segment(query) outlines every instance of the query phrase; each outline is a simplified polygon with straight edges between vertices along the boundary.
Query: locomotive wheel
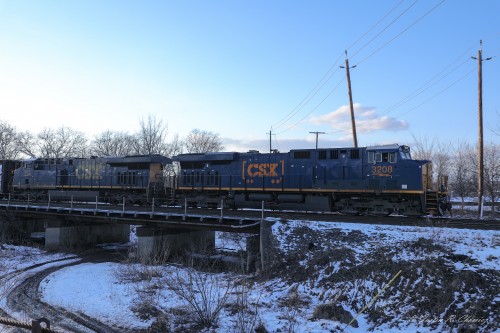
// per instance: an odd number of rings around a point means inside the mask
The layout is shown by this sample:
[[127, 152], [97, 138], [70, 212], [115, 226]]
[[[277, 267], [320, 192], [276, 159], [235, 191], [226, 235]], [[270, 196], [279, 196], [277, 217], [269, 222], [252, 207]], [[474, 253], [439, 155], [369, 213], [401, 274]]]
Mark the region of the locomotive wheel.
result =
[[392, 212], [392, 210], [384, 208], [379, 206], [375, 206], [374, 208], [369, 210], [368, 212], [370, 215], [381, 216], [389, 216]]

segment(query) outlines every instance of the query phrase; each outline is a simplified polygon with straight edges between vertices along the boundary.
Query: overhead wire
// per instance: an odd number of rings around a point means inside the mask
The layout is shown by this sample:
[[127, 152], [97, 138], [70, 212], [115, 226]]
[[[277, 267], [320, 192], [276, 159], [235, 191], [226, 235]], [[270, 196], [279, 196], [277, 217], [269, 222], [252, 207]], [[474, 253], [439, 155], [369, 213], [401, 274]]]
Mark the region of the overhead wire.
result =
[[[319, 92], [333, 76], [339, 69], [339, 62], [343, 55], [343, 52], [334, 62], [333, 64], [318, 82], [309, 92], [299, 103], [295, 108], [284, 117], [277, 122], [271, 125], [271, 130], [275, 130], [279, 128], [285, 124], [291, 119], [309, 103]], [[392, 8], [380, 19], [373, 25], [363, 34], [350, 45], [348, 49], [354, 46], [368, 34], [405, 1], [402, 0]], [[415, 0], [414, 4], [415, 3], [419, 0]], [[292, 126], [288, 128], [295, 127]]]
[[355, 65], [357, 66], [370, 58], [388, 45], [395, 40], [401, 36], [418, 23], [424, 18], [443, 4], [446, 0], [443, 0], [437, 4], [429, 10], [423, 15], [421, 16], [415, 21], [402, 31], [378, 48], [366, 57], [364, 58]]
[[[314, 98], [339, 69], [339, 67], [333, 70], [339, 63], [341, 55], [339, 56], [331, 67], [306, 96], [294, 109], [279, 121], [275, 123], [271, 126], [271, 130], [275, 130], [283, 126], [294, 117]], [[356, 64], [356, 66], [367, 60], [398, 38], [418, 23], [424, 18], [443, 4], [447, 0], [442, 0], [437, 4], [426, 12], [410, 25]], [[331, 96], [338, 87], [345, 79], [342, 79], [322, 100], [299, 120], [285, 129], [275, 134], [277, 135], [282, 134], [297, 126], [321, 106], [327, 98]], [[419, 0], [415, 1], [386, 26], [359, 49], [355, 52], [353, 56], [358, 54], [363, 50], [391, 26], [395, 22], [410, 10]], [[397, 5], [392, 8], [366, 32], [348, 47], [353, 47], [377, 26], [396, 9], [400, 6], [403, 1], [400, 1]], [[417, 91], [404, 99], [409, 99], [406, 101], [400, 101], [401, 105], [416, 97], [444, 78], [444, 77], [438, 81], [433, 83], [424, 89], [427, 83], [418, 89], [423, 89], [420, 93]], [[393, 108], [401, 106], [399, 105]]]
[[[379, 117], [389, 113], [393, 110], [398, 108], [420, 95], [457, 70], [464, 65], [469, 62], [470, 59], [465, 57], [477, 43], [475, 43], [470, 47], [458, 57], [449, 65], [432, 77], [419, 87], [408, 95], [390, 107], [379, 114]], [[450, 70], [446, 71], [457, 62], [461, 59], [465, 60]]]
[[[292, 118], [300, 111], [301, 111], [306, 104], [315, 96], [339, 69], [338, 65], [341, 58], [342, 58], [343, 54], [341, 54], [335, 61], [334, 63], [318, 82], [310, 91], [302, 101], [288, 114], [279, 121], [271, 125], [271, 129], [277, 129], [283, 125]], [[333, 72], [331, 71], [336, 68]]]
[[[409, 113], [419, 108], [423, 105], [427, 103], [440, 95], [454, 86], [458, 83], [463, 80], [477, 70], [474, 67], [462, 76], [457, 79], [443, 89], [428, 98], [424, 101], [410, 109], [397, 115], [397, 116], [401, 116]], [[351, 128], [347, 128], [346, 129], [342, 129], [335, 131], [327, 133], [329, 134], [335, 134], [344, 132], [351, 131]], [[381, 119], [382, 117], [381, 115], [375, 118], [376, 119]], [[460, 67], [463, 66], [463, 63], [458, 66]], [[466, 60], [469, 61], [469, 59]]]
[[332, 95], [335, 90], [339, 87], [341, 83], [345, 81], [345, 77], [343, 79], [339, 81], [327, 95], [313, 108], [304, 116], [298, 121], [292, 125], [291, 125], [282, 131], [278, 133], [275, 134], [277, 135], [282, 134], [293, 128], [297, 126], [302, 122], [311, 114], [321, 106], [321, 105], [326, 99]]
[[[394, 105], [388, 110], [376, 117], [375, 119], [381, 119], [386, 114], [397, 108], [418, 96], [439, 82], [466, 63], [468, 59], [464, 61], [440, 78], [436, 79], [442, 73], [459, 60], [462, 55], [443, 70], [434, 76], [415, 91]], [[366, 57], [356, 64], [356, 66], [362, 63], [381, 50], [394, 40], [399, 37], [415, 25], [445, 2], [447, 0], [443, 0], [430, 9], [405, 29]], [[402, 115], [412, 111], [431, 100], [450, 88], [471, 73], [470, 72], [446, 88], [415, 107], [402, 114]], [[376, 38], [381, 34], [378, 34], [362, 47], [364, 48]], [[337, 131], [332, 133], [339, 133], [351, 130], [350, 127], [346, 129]], [[403, 14], [416, 3], [414, 2], [411, 6], [406, 9], [405, 12], [401, 14], [395, 19], [400, 18]], [[384, 28], [385, 31], [395, 20], [393, 20], [389, 25]], [[471, 46], [465, 53], [470, 51], [473, 46]], [[359, 51], [355, 53], [356, 55]]]
[[375, 40], [393, 24], [409, 11], [418, 1], [419, 0], [416, 0], [408, 7], [393, 20], [387, 25], [377, 34], [372, 38], [353, 54], [351, 54], [351, 57], [354, 57], [363, 50], [370, 44]]
[[356, 44], [367, 35], [377, 26], [388, 16], [398, 7], [405, 1], [403, 0], [402, 0], [398, 3], [388, 12], [363, 34], [350, 45], [347, 48], [347, 50], [351, 49]]
[[464, 79], [471, 74], [476, 71], [475, 67], [461, 77], [459, 78], [437, 93], [433, 95], [421, 103], [414, 107], [402, 113], [398, 114], [398, 116], [401, 116], [406, 114], [420, 107], [436, 97], [440, 95]]

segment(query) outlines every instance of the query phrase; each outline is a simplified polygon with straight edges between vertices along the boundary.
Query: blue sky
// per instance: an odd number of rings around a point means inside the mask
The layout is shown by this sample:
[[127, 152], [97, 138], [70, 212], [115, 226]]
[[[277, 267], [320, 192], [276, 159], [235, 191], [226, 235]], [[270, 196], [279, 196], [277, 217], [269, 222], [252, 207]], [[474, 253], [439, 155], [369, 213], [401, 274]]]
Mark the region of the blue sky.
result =
[[344, 66], [346, 48], [352, 68], [351, 77], [359, 146], [389, 143], [411, 143], [413, 137], [437, 139], [443, 142], [477, 141], [477, 63], [470, 56], [477, 56], [479, 40], [483, 39], [483, 57], [494, 57], [483, 63], [483, 98], [485, 137], [486, 142], [500, 142], [500, 137], [489, 130], [500, 126], [500, 24], [498, 19], [500, 1], [431, 0], [343, 1], [112, 1], [47, 1], [0, 0], [0, 120], [9, 122], [19, 130], [37, 132], [44, 128], [70, 127], [91, 136], [106, 130], [135, 132], [141, 118], [153, 115], [167, 123], [170, 135], [184, 136], [195, 128], [218, 133], [228, 150], [269, 149], [268, 131], [272, 130], [273, 147], [283, 151], [293, 148], [314, 148], [315, 135], [308, 133], [320, 130], [319, 147], [352, 146], [346, 77]]

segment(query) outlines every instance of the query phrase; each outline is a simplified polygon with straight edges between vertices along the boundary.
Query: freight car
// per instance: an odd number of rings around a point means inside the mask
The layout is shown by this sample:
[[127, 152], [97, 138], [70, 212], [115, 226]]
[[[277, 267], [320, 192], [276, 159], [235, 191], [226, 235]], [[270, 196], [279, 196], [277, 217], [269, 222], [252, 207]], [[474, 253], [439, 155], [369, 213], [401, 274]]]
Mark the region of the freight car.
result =
[[390, 145], [356, 148], [304, 149], [292, 150], [286, 153], [262, 153], [251, 151], [246, 153], [228, 152], [197, 154], [182, 154], [172, 158], [180, 164], [180, 172], [176, 192], [179, 201], [183, 200], [193, 206], [227, 206], [235, 208], [246, 207], [259, 208], [263, 200], [268, 208], [319, 211], [336, 211], [349, 214], [364, 214], [387, 215], [394, 213], [406, 215], [443, 214], [448, 206], [448, 197], [446, 193], [446, 184], [433, 184], [432, 163], [426, 160], [412, 160], [409, 146], [394, 144]]
[[49, 158], [40, 158], [21, 161], [19, 167], [13, 171], [8, 191], [16, 195], [29, 196], [33, 201], [43, 196], [50, 196], [51, 200], [58, 200], [93, 201], [98, 197], [100, 201], [104, 201], [112, 203], [119, 203], [125, 198], [128, 204], [151, 202], [155, 198], [166, 200], [169, 193], [164, 186], [163, 173], [164, 166], [172, 163], [169, 158], [159, 155], [138, 155], [121, 157], [63, 158], [59, 159]]

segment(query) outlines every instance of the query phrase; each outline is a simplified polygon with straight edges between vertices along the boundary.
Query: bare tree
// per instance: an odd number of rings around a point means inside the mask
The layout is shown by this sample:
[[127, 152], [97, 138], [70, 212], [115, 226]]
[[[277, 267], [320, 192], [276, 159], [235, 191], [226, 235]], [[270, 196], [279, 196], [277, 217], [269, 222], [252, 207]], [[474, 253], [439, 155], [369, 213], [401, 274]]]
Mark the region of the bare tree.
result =
[[37, 135], [37, 146], [41, 157], [48, 158], [77, 157], [83, 157], [88, 153], [87, 140], [84, 133], [63, 126], [55, 130], [46, 128]]
[[428, 160], [432, 160], [434, 156], [435, 148], [437, 143], [435, 138], [431, 140], [427, 137], [423, 138], [412, 135], [413, 141], [411, 148], [412, 154], [412, 158], [417, 159]]
[[165, 156], [171, 157], [179, 154], [182, 153], [184, 146], [184, 142], [180, 139], [178, 134], [175, 134], [174, 137], [166, 146]]
[[15, 127], [4, 121], [0, 121], [0, 159], [15, 159], [19, 156], [19, 151], [17, 143], [18, 142], [17, 137], [17, 133]]
[[188, 153], [199, 153], [214, 152], [219, 151], [224, 149], [222, 142], [218, 134], [213, 132], [208, 131], [204, 131], [197, 129], [193, 129], [188, 135], [185, 140], [185, 146]]
[[432, 162], [435, 182], [439, 185], [443, 184], [444, 180], [444, 177], [449, 175], [449, 167], [451, 159], [450, 150], [451, 144], [444, 144], [439, 142], [436, 138], [432, 139], [426, 138], [420, 138], [412, 136], [414, 141], [412, 145], [412, 157], [415, 159], [428, 160]]
[[500, 144], [490, 144], [485, 146], [484, 163], [484, 183], [486, 192], [489, 196], [491, 201], [492, 208], [492, 212], [496, 211], [495, 210], [495, 203], [497, 196], [497, 192], [500, 185]]
[[25, 155], [31, 158], [36, 158], [38, 154], [37, 152], [36, 137], [31, 133], [27, 131], [25, 132], [18, 133], [17, 138], [17, 146], [18, 148], [20, 153]]
[[163, 123], [163, 121], [158, 119], [153, 115], [149, 115], [147, 120], [141, 119], [140, 124], [140, 128], [139, 132], [135, 135], [135, 139], [133, 143], [134, 152], [138, 154], [143, 154], [147, 155], [156, 154], [160, 154], [165, 155], [167, 148], [166, 141], [167, 129], [167, 125]]
[[210, 327], [216, 324], [219, 320], [220, 314], [232, 293], [235, 287], [232, 277], [227, 274], [214, 273], [215, 268], [208, 258], [203, 260], [202, 267], [194, 266], [192, 259], [188, 267], [182, 270], [178, 269], [168, 270], [162, 281], [163, 284], [185, 302], [195, 316], [197, 323], [205, 327]]
[[473, 173], [471, 169], [470, 156], [470, 152], [472, 149], [468, 143], [463, 142], [456, 145], [457, 148], [454, 153], [453, 158], [453, 165], [450, 182], [451, 188], [456, 195], [461, 198], [461, 207], [462, 213], [464, 209], [465, 197], [471, 195], [474, 191], [474, 177], [477, 176]]
[[101, 133], [95, 136], [91, 144], [91, 151], [92, 155], [103, 156], [124, 156], [133, 154], [133, 146], [134, 136], [129, 134], [125, 132], [114, 132], [109, 130]]

